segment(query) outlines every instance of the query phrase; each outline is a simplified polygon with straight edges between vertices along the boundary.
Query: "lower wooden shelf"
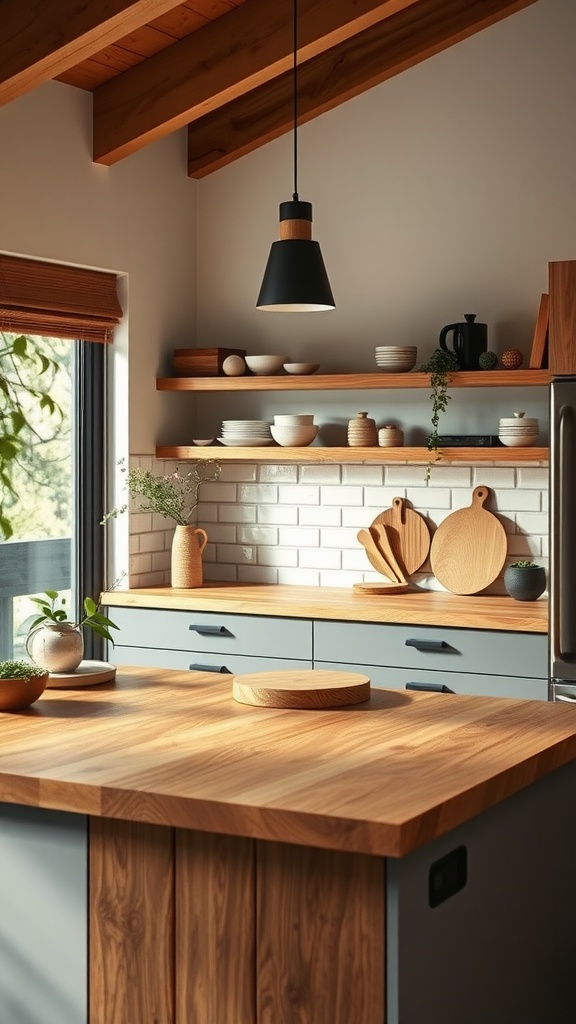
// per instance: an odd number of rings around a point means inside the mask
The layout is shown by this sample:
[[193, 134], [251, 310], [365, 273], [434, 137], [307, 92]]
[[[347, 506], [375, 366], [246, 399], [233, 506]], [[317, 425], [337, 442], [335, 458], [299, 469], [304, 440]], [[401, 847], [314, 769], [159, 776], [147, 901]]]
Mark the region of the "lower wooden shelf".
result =
[[182, 460], [196, 460], [217, 459], [222, 462], [233, 461], [248, 461], [262, 463], [292, 462], [299, 463], [369, 463], [411, 462], [427, 464], [434, 461], [441, 465], [443, 461], [458, 462], [505, 462], [509, 463], [528, 462], [548, 462], [550, 450], [546, 447], [456, 447], [444, 448], [439, 459], [425, 447], [399, 447], [395, 448], [373, 447], [362, 448], [350, 447], [325, 447], [313, 445], [306, 447], [290, 448], [274, 445], [267, 447], [227, 447], [223, 445], [214, 445], [203, 447], [191, 445], [161, 445], [156, 447], [156, 457], [161, 459]]

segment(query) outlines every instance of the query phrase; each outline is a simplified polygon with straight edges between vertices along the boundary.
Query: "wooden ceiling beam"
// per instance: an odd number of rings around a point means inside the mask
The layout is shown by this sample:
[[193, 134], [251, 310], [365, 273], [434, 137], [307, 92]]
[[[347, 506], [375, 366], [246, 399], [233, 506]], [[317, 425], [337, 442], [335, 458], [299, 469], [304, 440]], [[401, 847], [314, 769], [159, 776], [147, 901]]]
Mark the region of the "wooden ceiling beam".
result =
[[[304, 123], [490, 25], [532, 4], [537, 0], [420, 0], [419, 4], [403, 11], [309, 61], [298, 69], [298, 124]], [[188, 131], [188, 172], [191, 177], [201, 178], [293, 129], [293, 76], [289, 72], [190, 124]]]
[[88, 58], [119, 38], [145, 25], [152, 19], [177, 6], [177, 0], [86, 0], [53, 0], [49, 3], [44, 0], [2, 0], [0, 20], [0, 105], [5, 104], [46, 81], [52, 79]]
[[[93, 160], [109, 165], [246, 93], [288, 70], [293, 62], [292, 0], [247, 0], [242, 5], [97, 88], [94, 93], [94, 135]], [[307, 60], [411, 5], [418, 0], [298, 0], [298, 51], [300, 60]]]

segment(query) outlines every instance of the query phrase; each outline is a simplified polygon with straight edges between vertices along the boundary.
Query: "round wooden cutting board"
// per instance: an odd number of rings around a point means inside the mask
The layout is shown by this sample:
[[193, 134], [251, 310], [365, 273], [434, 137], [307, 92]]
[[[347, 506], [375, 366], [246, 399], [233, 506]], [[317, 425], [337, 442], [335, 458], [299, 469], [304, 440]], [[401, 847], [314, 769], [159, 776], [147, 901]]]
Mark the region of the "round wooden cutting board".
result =
[[73, 673], [49, 673], [47, 688], [64, 688], [73, 689], [111, 681], [115, 679], [116, 671], [116, 666], [106, 662], [91, 660], [84, 660]]
[[403, 571], [404, 577], [408, 577], [422, 566], [428, 556], [430, 548], [430, 532], [426, 521], [421, 514], [412, 509], [407, 507], [402, 497], [395, 497], [392, 502], [392, 507], [382, 512], [373, 520], [372, 527], [383, 523], [387, 528], [387, 534], [394, 556]]
[[430, 554], [432, 571], [441, 584], [449, 591], [462, 595], [477, 594], [495, 581], [504, 566], [507, 550], [507, 542], [505, 530], [498, 518], [483, 507], [489, 495], [489, 487], [479, 486], [473, 491], [472, 504], [449, 515], [439, 526], [432, 539]]
[[271, 708], [302, 709], [322, 709], [353, 705], [369, 700], [370, 696], [370, 681], [369, 677], [354, 673], [325, 670], [282, 670], [247, 674], [234, 677], [232, 692], [234, 699], [239, 703]]

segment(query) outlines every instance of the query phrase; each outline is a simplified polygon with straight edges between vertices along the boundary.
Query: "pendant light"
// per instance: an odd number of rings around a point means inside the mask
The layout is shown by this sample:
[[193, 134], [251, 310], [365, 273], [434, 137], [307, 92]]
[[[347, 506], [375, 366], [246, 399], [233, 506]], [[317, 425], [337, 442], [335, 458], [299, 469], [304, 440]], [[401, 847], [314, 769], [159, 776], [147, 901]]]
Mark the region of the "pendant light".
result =
[[293, 161], [294, 187], [292, 200], [280, 203], [280, 240], [272, 243], [256, 307], [268, 311], [291, 312], [316, 311], [334, 309], [335, 305], [319, 244], [311, 238], [312, 204], [299, 199], [297, 174], [298, 166], [297, 127], [297, 0], [293, 1]]

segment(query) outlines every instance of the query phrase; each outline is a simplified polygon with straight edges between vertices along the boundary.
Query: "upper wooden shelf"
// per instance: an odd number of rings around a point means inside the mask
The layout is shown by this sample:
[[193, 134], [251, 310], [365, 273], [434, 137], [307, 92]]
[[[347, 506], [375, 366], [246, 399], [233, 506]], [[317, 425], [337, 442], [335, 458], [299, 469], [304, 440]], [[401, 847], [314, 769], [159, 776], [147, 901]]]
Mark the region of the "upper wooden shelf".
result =
[[441, 466], [444, 461], [459, 462], [506, 462], [511, 463], [548, 461], [550, 450], [546, 447], [452, 447], [442, 449], [442, 457], [435, 461], [435, 455], [424, 447], [324, 447], [317, 445], [305, 447], [283, 447], [276, 445], [260, 447], [227, 447], [219, 444], [202, 447], [191, 445], [156, 446], [156, 457], [161, 459], [180, 460], [195, 460], [216, 459], [220, 461], [248, 461], [258, 463], [294, 462], [299, 463], [360, 463], [420, 462], [424, 465], [431, 463]]
[[[196, 391], [281, 391], [304, 390], [332, 390], [430, 388], [430, 374], [417, 372], [394, 374], [372, 373], [349, 373], [333, 374], [254, 376], [229, 377], [225, 376], [203, 377], [166, 377], [157, 379], [156, 384], [157, 391], [183, 392]], [[549, 370], [502, 370], [457, 372], [450, 375], [450, 387], [511, 387], [544, 386], [550, 384], [551, 376]]]

